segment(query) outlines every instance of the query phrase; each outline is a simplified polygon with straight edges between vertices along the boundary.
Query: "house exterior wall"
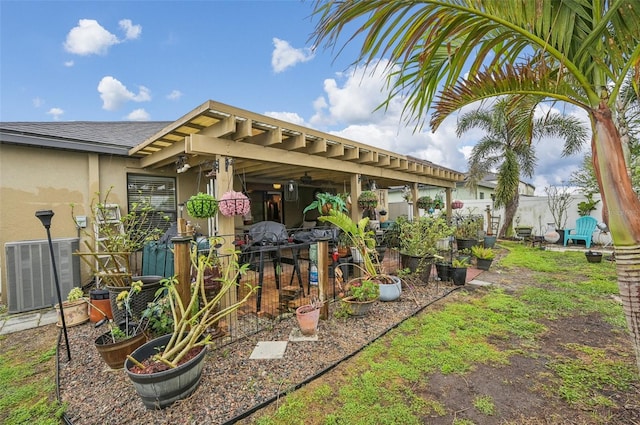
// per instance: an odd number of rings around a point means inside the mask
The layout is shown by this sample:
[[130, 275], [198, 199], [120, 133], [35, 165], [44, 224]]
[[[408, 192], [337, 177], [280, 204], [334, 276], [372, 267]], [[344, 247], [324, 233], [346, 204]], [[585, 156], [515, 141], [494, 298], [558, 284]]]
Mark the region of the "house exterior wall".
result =
[[[90, 216], [90, 205], [97, 192], [105, 193], [112, 187], [109, 201], [120, 205], [123, 213], [126, 213], [127, 201], [127, 173], [163, 175], [174, 175], [165, 170], [154, 170], [153, 174], [137, 167], [138, 159], [132, 158], [84, 152], [5, 144], [0, 144], [0, 246], [2, 250], [0, 257], [0, 295], [3, 303], [7, 303], [7, 271], [5, 243], [47, 239], [46, 231], [35, 215], [35, 211], [51, 209], [54, 213], [50, 230], [52, 239], [76, 238], [82, 236], [72, 219], [71, 204], [75, 204], [75, 214]], [[88, 267], [81, 265], [81, 280], [83, 284], [91, 280], [92, 276]], [[184, 187], [189, 187], [190, 177], [185, 177]], [[92, 223], [88, 221], [87, 230], [91, 229]], [[195, 183], [192, 177], [191, 189]], [[84, 238], [80, 242], [82, 247]]]

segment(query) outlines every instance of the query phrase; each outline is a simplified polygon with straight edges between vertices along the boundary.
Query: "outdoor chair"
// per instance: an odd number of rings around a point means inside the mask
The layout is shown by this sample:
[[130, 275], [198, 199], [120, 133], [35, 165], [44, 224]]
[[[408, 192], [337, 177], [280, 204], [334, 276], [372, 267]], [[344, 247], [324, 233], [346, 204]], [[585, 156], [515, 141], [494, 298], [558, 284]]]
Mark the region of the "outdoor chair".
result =
[[565, 229], [564, 234], [564, 246], [567, 246], [568, 241], [571, 240], [577, 241], [578, 240], [584, 240], [586, 245], [587, 250], [590, 246], [592, 241], [592, 236], [595, 230], [597, 225], [597, 221], [595, 218], [588, 216], [584, 216], [576, 219], [576, 227], [569, 229]]

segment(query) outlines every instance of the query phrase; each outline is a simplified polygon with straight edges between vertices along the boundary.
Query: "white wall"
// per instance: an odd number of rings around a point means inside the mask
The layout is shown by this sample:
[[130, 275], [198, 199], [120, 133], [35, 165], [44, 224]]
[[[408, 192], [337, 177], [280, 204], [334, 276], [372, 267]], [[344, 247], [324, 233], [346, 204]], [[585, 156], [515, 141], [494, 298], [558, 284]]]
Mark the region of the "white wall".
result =
[[[548, 224], [554, 221], [550, 212], [546, 196], [521, 196], [519, 202], [519, 207], [514, 219], [514, 227], [517, 223], [522, 226], [532, 226], [535, 235], [543, 235], [546, 233]], [[456, 212], [463, 215], [476, 214], [481, 214], [485, 215], [487, 206], [490, 205], [490, 200], [485, 199], [483, 200], [464, 200], [464, 207]], [[571, 228], [575, 226], [575, 221], [579, 216], [577, 207], [578, 203], [586, 200], [586, 197], [582, 195], [571, 195], [571, 199], [569, 207], [567, 211], [568, 217], [566, 227]], [[405, 202], [395, 202], [389, 204], [389, 219], [393, 220], [402, 214], [407, 214], [403, 211], [408, 211], [408, 204]], [[602, 223], [602, 202], [598, 202], [595, 210], [591, 212], [591, 216]], [[501, 227], [504, 219], [504, 209], [493, 210], [492, 216], [501, 215]], [[601, 196], [595, 193], [592, 199], [601, 201]]]

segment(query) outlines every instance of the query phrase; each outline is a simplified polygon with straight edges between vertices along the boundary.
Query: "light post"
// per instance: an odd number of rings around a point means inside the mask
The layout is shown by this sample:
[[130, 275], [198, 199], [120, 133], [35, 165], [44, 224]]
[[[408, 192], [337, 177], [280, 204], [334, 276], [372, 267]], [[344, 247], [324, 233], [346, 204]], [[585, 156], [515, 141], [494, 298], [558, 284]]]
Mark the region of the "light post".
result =
[[50, 232], [51, 220], [54, 214], [53, 210], [40, 210], [36, 211], [35, 215], [42, 223], [46, 230], [50, 251], [51, 262], [53, 267], [53, 273], [56, 286], [58, 300], [59, 304], [60, 312], [65, 340], [68, 357], [68, 361], [71, 361], [70, 349], [66, 326], [62, 299], [54, 253]]

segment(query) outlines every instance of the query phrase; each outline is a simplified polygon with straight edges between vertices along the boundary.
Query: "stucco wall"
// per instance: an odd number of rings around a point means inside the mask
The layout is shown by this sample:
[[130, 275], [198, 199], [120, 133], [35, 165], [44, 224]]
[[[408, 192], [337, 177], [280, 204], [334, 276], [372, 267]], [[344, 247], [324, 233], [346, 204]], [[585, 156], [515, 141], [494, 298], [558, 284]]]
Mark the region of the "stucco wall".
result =
[[[153, 170], [152, 174], [137, 167], [138, 159], [107, 155], [31, 147], [6, 144], [0, 144], [0, 246], [2, 250], [0, 257], [0, 284], [2, 301], [6, 303], [7, 285], [5, 243], [46, 239], [46, 231], [34, 213], [39, 210], [52, 210], [54, 214], [51, 227], [52, 239], [80, 237], [81, 233], [76, 228], [71, 215], [71, 203], [75, 204], [75, 215], [89, 215], [91, 202], [97, 192], [105, 193], [113, 186], [109, 199], [113, 203], [118, 203], [125, 213], [127, 204], [126, 177], [128, 172], [159, 175], [173, 175], [166, 170]], [[91, 275], [87, 267], [82, 266], [82, 284], [91, 281]]]

